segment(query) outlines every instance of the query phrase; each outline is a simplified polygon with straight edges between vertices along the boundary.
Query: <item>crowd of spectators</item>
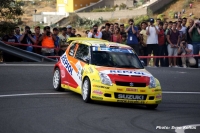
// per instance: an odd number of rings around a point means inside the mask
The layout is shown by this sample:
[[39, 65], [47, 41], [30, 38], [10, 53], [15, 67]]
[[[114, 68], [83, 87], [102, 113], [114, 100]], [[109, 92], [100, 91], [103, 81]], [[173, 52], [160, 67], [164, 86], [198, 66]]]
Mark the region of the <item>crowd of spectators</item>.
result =
[[[174, 22], [171, 21], [167, 22], [162, 22], [161, 19], [156, 19], [156, 23], [153, 18], [150, 18], [148, 22], [143, 22], [139, 25], [136, 26], [133, 19], [129, 19], [127, 28], [125, 28], [124, 24], [113, 23], [107, 23], [102, 27], [98, 31], [98, 26], [96, 25], [93, 26], [88, 35], [89, 38], [98, 38], [118, 43], [126, 44], [133, 48], [136, 53], [140, 56], [148, 56], [144, 60], [145, 64], [149, 67], [185, 67], [183, 68], [190, 67], [198, 67], [198, 57], [193, 57], [190, 55], [198, 55], [200, 48], [200, 21], [191, 19], [189, 20], [189, 24], [190, 25], [186, 26], [187, 22], [187, 18], [178, 18], [178, 20]], [[184, 57], [175, 57], [182, 55], [188, 55]], [[153, 63], [149, 63], [151, 58], [153, 58]], [[151, 57], [154, 56], [166, 56], [161, 58], [159, 57]], [[171, 56], [173, 57], [166, 57]]]
[[[67, 27], [63, 27], [61, 30], [61, 32], [60, 34], [60, 29], [56, 28], [53, 28], [53, 31], [49, 26], [45, 26], [42, 32], [40, 26], [36, 26], [34, 29], [34, 33], [32, 32], [29, 26], [25, 26], [24, 31], [25, 32], [21, 34], [20, 32], [20, 28], [19, 27], [15, 27], [15, 29], [11, 30], [8, 35], [6, 35], [2, 37], [2, 41], [15, 44], [26, 44], [24, 45], [14, 45], [14, 46], [27, 51], [32, 52], [45, 56], [59, 56], [63, 54], [66, 49], [68, 45], [67, 42], [67, 38], [72, 37], [81, 37], [81, 35], [80, 34], [76, 34], [76, 29], [69, 25]], [[7, 53], [3, 52], [3, 61], [6, 62], [25, 61], [21, 59]], [[33, 47], [36, 46], [42, 46], [42, 48], [40, 47]]]
[[[198, 55], [200, 48], [200, 21], [191, 19], [189, 21], [185, 18], [179, 18], [174, 22], [171, 21], [167, 22], [163, 22], [159, 19], [154, 20], [153, 18], [150, 18], [148, 22], [142, 22], [141, 24], [136, 26], [133, 19], [128, 19], [128, 27], [123, 24], [113, 23], [107, 23], [100, 28], [98, 28], [98, 25], [94, 25], [90, 30], [86, 31], [86, 37], [91, 38], [96, 38], [106, 40], [113, 42], [120, 43], [128, 45], [133, 48], [136, 53], [140, 56], [147, 56], [148, 58], [143, 59], [145, 63], [148, 67], [184, 67], [191, 66], [198, 67], [198, 58], [188, 57], [175, 57], [181, 55]], [[29, 44], [29, 46], [15, 46], [27, 51], [32, 52], [46, 56], [59, 56], [64, 53], [68, 46], [67, 39], [70, 37], [81, 37], [81, 34], [76, 34], [76, 30], [70, 25], [66, 26], [68, 27], [63, 27], [60, 31], [57, 27], [52, 29], [48, 26], [44, 27], [42, 32], [39, 26], [34, 27], [34, 33], [32, 33], [29, 26], [25, 27], [24, 33], [20, 34], [20, 29], [21, 28], [17, 27], [7, 35], [2, 38], [3, 41], [8, 42], [25, 44]], [[18, 61], [21, 60], [6, 53], [3, 53], [3, 57], [5, 62], [12, 61]], [[161, 58], [159, 57], [153, 58], [153, 62], [149, 63], [152, 56], [166, 56]], [[44, 48], [36, 47], [32, 47], [35, 46], [41, 46]], [[168, 56], [173, 56], [173, 58], [166, 57]], [[190, 23], [186, 26], [187, 22], [187, 21]]]

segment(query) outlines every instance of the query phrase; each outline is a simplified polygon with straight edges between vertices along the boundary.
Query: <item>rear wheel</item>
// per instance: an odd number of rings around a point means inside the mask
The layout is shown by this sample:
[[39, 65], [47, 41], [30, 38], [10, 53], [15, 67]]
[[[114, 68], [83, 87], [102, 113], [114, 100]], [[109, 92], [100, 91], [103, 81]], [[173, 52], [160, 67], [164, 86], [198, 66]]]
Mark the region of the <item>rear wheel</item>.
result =
[[150, 104], [145, 106], [149, 109], [156, 109], [158, 106], [158, 104]]
[[87, 103], [91, 102], [90, 93], [91, 95], [91, 86], [89, 78], [86, 77], [83, 82], [82, 87], [82, 95], [83, 101]]
[[61, 86], [61, 78], [60, 69], [58, 68], [56, 68], [54, 72], [53, 79], [53, 86], [56, 91], [63, 91], [63, 88]]

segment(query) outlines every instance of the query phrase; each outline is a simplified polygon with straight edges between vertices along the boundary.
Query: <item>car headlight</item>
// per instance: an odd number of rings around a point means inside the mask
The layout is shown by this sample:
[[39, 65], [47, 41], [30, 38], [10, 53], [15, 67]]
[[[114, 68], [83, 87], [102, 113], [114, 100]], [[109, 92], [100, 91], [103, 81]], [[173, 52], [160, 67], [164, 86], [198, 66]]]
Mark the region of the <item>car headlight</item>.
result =
[[150, 77], [149, 88], [155, 88], [156, 86], [156, 82], [154, 77], [152, 76]]
[[108, 75], [103, 73], [99, 73], [100, 79], [101, 79], [101, 83], [107, 85], [112, 86], [112, 83]]

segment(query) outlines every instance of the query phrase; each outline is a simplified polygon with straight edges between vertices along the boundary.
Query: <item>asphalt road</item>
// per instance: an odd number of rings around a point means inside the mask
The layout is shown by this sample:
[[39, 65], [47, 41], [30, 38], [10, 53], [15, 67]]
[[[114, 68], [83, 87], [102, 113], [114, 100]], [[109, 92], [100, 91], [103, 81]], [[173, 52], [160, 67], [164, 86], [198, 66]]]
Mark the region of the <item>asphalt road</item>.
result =
[[[195, 124], [199, 124], [195, 129], [191, 129], [185, 130], [185, 133], [200, 133], [200, 74], [200, 69], [167, 68], [147, 68], [152, 74], [160, 80], [163, 91], [163, 101], [156, 110], [149, 110], [142, 106], [129, 104], [109, 103], [96, 102], [88, 104], [83, 102], [80, 95], [68, 91], [60, 93], [54, 91], [52, 85], [53, 65], [49, 64], [37, 65], [10, 65], [0, 64], [0, 133], [79, 133], [176, 133], [174, 128], [181, 126]], [[160, 128], [170, 128], [168, 129], [158, 129]]]

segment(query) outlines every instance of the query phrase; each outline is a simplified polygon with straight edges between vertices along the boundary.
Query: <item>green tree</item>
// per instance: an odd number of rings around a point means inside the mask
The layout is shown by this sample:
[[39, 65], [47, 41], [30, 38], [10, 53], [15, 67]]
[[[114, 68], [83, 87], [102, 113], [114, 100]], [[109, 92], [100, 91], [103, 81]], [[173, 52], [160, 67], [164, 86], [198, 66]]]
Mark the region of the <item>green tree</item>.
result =
[[6, 33], [8, 32], [21, 22], [21, 20], [20, 16], [23, 15], [24, 12], [21, 7], [22, 3], [22, 1], [8, 0], [0, 0], [0, 22], [1, 20], [0, 25], [0, 35], [8, 34]]

